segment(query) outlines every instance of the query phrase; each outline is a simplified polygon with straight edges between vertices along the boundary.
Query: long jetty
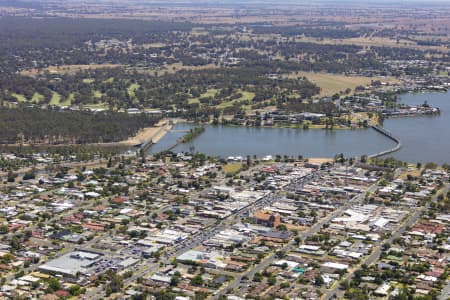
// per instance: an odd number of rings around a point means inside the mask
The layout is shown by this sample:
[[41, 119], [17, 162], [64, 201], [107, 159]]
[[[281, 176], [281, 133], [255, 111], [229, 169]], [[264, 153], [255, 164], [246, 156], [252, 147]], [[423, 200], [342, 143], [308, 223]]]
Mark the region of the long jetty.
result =
[[375, 158], [386, 155], [392, 153], [393, 153], [401, 149], [402, 145], [402, 143], [400, 139], [395, 136], [390, 132], [384, 128], [379, 126], [371, 125], [371, 129], [372, 128], [383, 135], [390, 139], [396, 143], [396, 146], [387, 150], [382, 151], [368, 156], [370, 158]]

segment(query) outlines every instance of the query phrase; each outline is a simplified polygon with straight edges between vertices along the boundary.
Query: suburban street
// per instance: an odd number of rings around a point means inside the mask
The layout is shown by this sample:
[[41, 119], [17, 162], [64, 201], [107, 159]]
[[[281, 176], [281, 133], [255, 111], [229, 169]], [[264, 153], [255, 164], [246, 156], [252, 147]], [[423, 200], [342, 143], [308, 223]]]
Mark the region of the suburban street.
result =
[[[333, 219], [341, 214], [353, 204], [361, 202], [365, 198], [365, 193], [374, 191], [377, 189], [378, 185], [374, 184], [367, 189], [367, 191], [358, 195], [353, 198], [346, 204], [335, 211], [329, 215], [322, 219], [307, 230], [299, 234], [300, 239], [303, 241], [308, 237], [312, 236], [321, 230], [322, 227]], [[273, 263], [276, 259], [276, 253], [272, 253], [258, 264], [252, 267], [248, 270], [242, 274], [240, 274], [227, 286], [218, 291], [214, 297], [214, 299], [218, 299], [221, 295], [225, 295], [238, 287], [241, 283], [243, 277], [246, 277], [250, 279], [257, 273], [260, 272]], [[292, 250], [295, 244], [295, 240], [292, 240], [284, 246], [280, 251], [286, 252]]]
[[[417, 222], [425, 211], [427, 210], [431, 202], [435, 202], [437, 199], [439, 194], [444, 194], [448, 192], [450, 188], [449, 184], [446, 184], [443, 188], [441, 192], [433, 196], [432, 200], [425, 205], [425, 206], [415, 210], [413, 214], [387, 239], [380, 241], [376, 243], [372, 253], [361, 262], [350, 272], [345, 274], [339, 281], [340, 282], [346, 281], [351, 279], [356, 271], [360, 269], [364, 265], [368, 266], [376, 262], [379, 258], [381, 254], [382, 250], [382, 245], [387, 243], [392, 244], [394, 240], [400, 237], [406, 230], [408, 228]], [[342, 298], [345, 291], [339, 290], [339, 284], [334, 284], [333, 288], [325, 293], [322, 297], [323, 300], [327, 300], [337, 296], [338, 299]]]

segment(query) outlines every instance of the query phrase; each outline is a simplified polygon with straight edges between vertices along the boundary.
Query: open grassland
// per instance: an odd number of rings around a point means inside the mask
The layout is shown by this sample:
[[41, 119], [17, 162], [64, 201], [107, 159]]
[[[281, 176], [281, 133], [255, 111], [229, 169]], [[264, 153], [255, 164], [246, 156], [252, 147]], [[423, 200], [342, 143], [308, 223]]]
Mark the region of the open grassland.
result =
[[305, 77], [309, 80], [314, 83], [321, 88], [320, 97], [331, 96], [337, 93], [344, 92], [348, 87], [352, 90], [358, 86], [365, 86], [371, 83], [372, 81], [379, 80], [383, 82], [395, 83], [398, 81], [393, 78], [380, 78], [374, 77], [352, 76], [339, 75], [335, 74], [323, 73], [300, 72], [296, 73], [292, 73], [287, 75], [288, 78], [294, 78]]

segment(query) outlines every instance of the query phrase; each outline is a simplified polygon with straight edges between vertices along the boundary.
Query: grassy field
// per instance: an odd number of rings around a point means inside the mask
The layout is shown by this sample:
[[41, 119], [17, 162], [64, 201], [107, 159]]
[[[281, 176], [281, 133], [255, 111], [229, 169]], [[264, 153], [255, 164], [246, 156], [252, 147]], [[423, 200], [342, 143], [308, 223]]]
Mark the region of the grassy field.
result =
[[95, 80], [91, 78], [86, 78], [82, 80], [84, 82], [82, 83], [88, 84], [92, 84]]
[[135, 92], [138, 88], [139, 90], [140, 85], [136, 83], [131, 84], [128, 88], [127, 91], [130, 97], [133, 98], [135, 97]]
[[[181, 63], [172, 63], [174, 64], [169, 64], [165, 65], [162, 69], [157, 71], [160, 76], [166, 72], [170, 74], [172, 74], [182, 70], [189, 70], [193, 71], [197, 70], [214, 69], [219, 67], [214, 64], [210, 64], [199, 66], [185, 66]], [[156, 71], [152, 70], [151, 72], [153, 73]]]
[[44, 96], [36, 92], [35, 92], [31, 100], [34, 103], [38, 103], [42, 101], [43, 99], [44, 101]]
[[348, 88], [354, 90], [355, 87], [360, 86], [365, 86], [371, 83], [371, 81], [379, 80], [383, 82], [388, 82], [392, 83], [397, 82], [392, 78], [378, 78], [374, 77], [352, 76], [339, 75], [335, 74], [324, 73], [298, 72], [297, 74], [293, 73], [286, 76], [289, 78], [294, 78], [305, 77], [309, 80], [317, 85], [321, 88], [320, 97], [331, 96], [342, 91], [344, 91]]
[[114, 77], [112, 77], [108, 78], [108, 79], [103, 81], [103, 83], [108, 84], [110, 84], [114, 82]]
[[74, 101], [75, 95], [74, 93], [70, 93], [68, 97], [63, 101], [58, 104], [61, 106], [71, 106], [73, 99]]
[[189, 99], [188, 100], [188, 104], [197, 104], [195, 103], [200, 104], [200, 102], [198, 98], [191, 98]]
[[188, 103], [190, 104], [194, 104], [196, 103], [200, 104], [200, 100], [198, 99], [202, 98], [213, 97], [219, 92], [217, 89], [209, 89], [204, 93], [199, 96], [201, 97], [196, 98], [192, 98], [188, 99]]
[[208, 89], [205, 93], [201, 94], [202, 95], [198, 98], [215, 97], [218, 92], [218, 90], [216, 89]]
[[[242, 101], [252, 101], [255, 96], [256, 95], [252, 92], [243, 91], [239, 91], [242, 95], [240, 98], [229, 101], [222, 102], [222, 103], [216, 106], [219, 109], [223, 109], [227, 107], [233, 106], [236, 103], [238, 103]], [[242, 107], [247, 110], [250, 109], [250, 106], [247, 105]]]
[[18, 102], [26, 102], [28, 101], [25, 96], [20, 94], [12, 93], [12, 96], [15, 97]]
[[52, 105], [54, 105], [59, 106], [61, 102], [61, 95], [55, 92], [53, 92], [52, 97], [49, 104]]
[[102, 97], [103, 95], [100, 91], [96, 90], [94, 91], [93, 92], [93, 97], [98, 99]]
[[241, 163], [231, 163], [224, 165], [222, 168], [223, 172], [227, 175], [231, 175], [232, 176], [240, 172], [243, 166], [243, 164]]

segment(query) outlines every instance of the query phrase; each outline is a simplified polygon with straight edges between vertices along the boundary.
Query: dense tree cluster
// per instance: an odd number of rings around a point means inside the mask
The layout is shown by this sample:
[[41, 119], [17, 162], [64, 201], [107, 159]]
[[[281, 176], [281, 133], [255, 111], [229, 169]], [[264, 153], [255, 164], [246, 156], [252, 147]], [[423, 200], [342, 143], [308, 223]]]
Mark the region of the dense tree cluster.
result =
[[135, 135], [138, 130], [146, 126], [151, 126], [158, 120], [144, 115], [133, 116], [123, 113], [111, 112], [94, 114], [80, 111], [67, 111], [45, 110], [29, 108], [22, 108], [14, 109], [0, 108], [0, 142], [4, 144], [11, 144], [23, 142], [28, 143], [49, 143], [53, 144], [66, 143], [82, 144], [87, 143], [110, 142], [115, 142], [126, 139], [130, 136]]

